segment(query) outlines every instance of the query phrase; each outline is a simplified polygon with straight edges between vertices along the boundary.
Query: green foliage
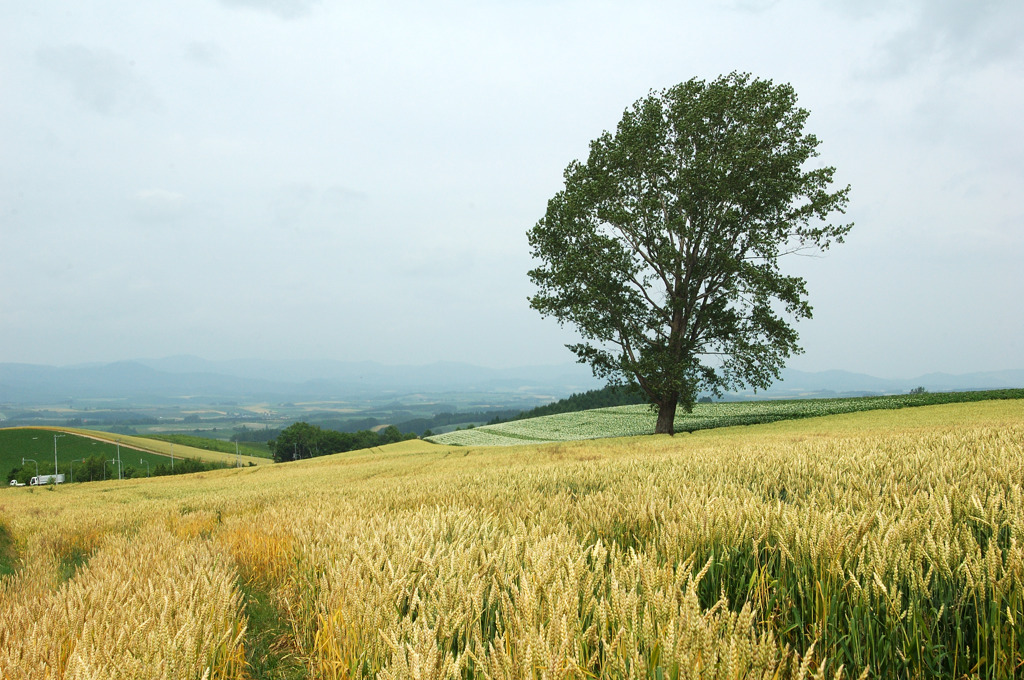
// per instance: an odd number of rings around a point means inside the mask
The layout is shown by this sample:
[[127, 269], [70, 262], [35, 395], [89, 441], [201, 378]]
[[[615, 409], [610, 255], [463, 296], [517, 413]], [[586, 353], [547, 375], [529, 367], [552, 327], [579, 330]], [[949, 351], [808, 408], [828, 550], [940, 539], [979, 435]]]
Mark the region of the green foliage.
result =
[[379, 432], [379, 437], [382, 445], [402, 441], [403, 436], [397, 427], [390, 425]]
[[802, 169], [817, 154], [818, 138], [802, 131], [809, 112], [797, 106], [794, 88], [733, 73], [709, 83], [696, 78], [641, 100], [625, 112], [614, 134], [606, 132], [592, 142], [586, 164], [575, 161], [565, 170], [565, 188], [549, 201], [545, 215], [528, 234], [533, 256], [542, 263], [528, 274], [539, 290], [529, 301], [541, 314], [575, 326], [585, 341], [569, 347], [582, 361], [590, 364], [597, 376], [636, 384], [659, 410], [658, 432], [672, 432], [677, 403], [689, 412], [700, 392], [769, 387], [790, 355], [800, 351], [792, 322], [812, 315], [803, 278], [782, 274], [778, 259], [799, 250], [821, 251], [842, 240], [852, 225], [826, 225], [823, 221], [846, 207], [849, 187], [829, 193], [835, 168]]
[[[236, 430], [234, 434], [228, 439], [232, 442], [243, 442], [263, 444], [275, 438], [281, 430], [267, 427], [262, 429], [243, 428]], [[265, 450], [259, 449], [265, 452], [259, 455], [266, 455]], [[248, 454], [252, 456], [258, 454]]]
[[298, 422], [282, 430], [276, 439], [268, 442], [275, 462], [284, 462], [355, 450], [370, 448], [409, 439], [416, 439], [415, 433], [403, 434], [394, 426], [388, 426], [379, 433], [369, 430], [364, 430], [352, 433], [327, 430], [305, 422]]
[[58, 577], [61, 582], [65, 582], [73, 578], [78, 571], [87, 564], [93, 553], [79, 546], [72, 546], [68, 551], [59, 558], [58, 565]]
[[[520, 420], [560, 413], [567, 413], [616, 406], [637, 404], [645, 402], [643, 394], [630, 385], [609, 385], [602, 388], [572, 395], [568, 397], [546, 405], [536, 407], [528, 411], [522, 412], [510, 420]], [[487, 424], [495, 424], [503, 421], [495, 420]]]
[[13, 539], [7, 526], [0, 519], [0, 577], [14, 573], [17, 556]]
[[188, 474], [232, 467], [230, 464], [210, 461], [204, 461], [194, 458], [174, 458], [172, 463], [170, 458], [164, 457], [162, 462], [152, 468], [151, 476], [160, 476]]
[[244, 583], [239, 586], [244, 599], [247, 622], [245, 641], [245, 655], [249, 673], [246, 677], [280, 680], [297, 680], [308, 677], [298, 657], [290, 647], [281, 643], [292, 639], [293, 632], [288, 622], [287, 615], [275, 606], [273, 596], [251, 583]]
[[82, 461], [75, 471], [79, 473], [76, 481], [82, 482], [87, 481], [98, 481], [109, 479], [116, 478], [117, 474], [116, 465], [111, 465], [108, 460], [100, 456], [90, 456]]
[[417, 418], [397, 423], [396, 427], [403, 432], [418, 434], [422, 436], [427, 436], [426, 431], [453, 425], [463, 426], [469, 423], [500, 422], [516, 418], [522, 411], [512, 409], [502, 409], [500, 410], [445, 412], [438, 413], [428, 418]]
[[378, 418], [372, 417], [366, 417], [355, 419], [345, 419], [340, 421], [333, 419], [318, 421], [319, 425], [327, 429], [333, 429], [342, 432], [348, 432], [352, 433], [364, 430], [372, 430], [382, 424]]
[[321, 455], [320, 448], [323, 437], [323, 430], [317, 426], [302, 422], [298, 422], [281, 431], [277, 438], [268, 442], [269, 447], [276, 462], [309, 458]]

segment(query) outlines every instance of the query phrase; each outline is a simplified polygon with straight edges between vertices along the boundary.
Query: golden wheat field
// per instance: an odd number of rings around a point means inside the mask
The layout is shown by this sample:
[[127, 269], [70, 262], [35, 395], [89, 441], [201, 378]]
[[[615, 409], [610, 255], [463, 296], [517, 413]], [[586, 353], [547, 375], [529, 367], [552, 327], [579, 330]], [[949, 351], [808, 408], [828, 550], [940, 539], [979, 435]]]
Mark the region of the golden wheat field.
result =
[[865, 413], [679, 435], [499, 448], [445, 447], [417, 441], [296, 463], [218, 471], [191, 476], [0, 491], [0, 519], [14, 573], [0, 577], [0, 678], [658, 678], [1012, 678], [1024, 674], [1024, 401], [1000, 401]]

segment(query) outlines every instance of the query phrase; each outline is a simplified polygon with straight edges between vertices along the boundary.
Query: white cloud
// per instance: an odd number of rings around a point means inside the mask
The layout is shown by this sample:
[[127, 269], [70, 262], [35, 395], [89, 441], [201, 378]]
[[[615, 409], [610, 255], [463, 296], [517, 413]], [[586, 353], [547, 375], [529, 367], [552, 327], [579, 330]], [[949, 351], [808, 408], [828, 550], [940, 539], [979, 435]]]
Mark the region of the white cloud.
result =
[[314, 6], [318, 4], [320, 0], [220, 0], [225, 6], [234, 7], [243, 7], [268, 12], [284, 19], [294, 19], [308, 15]]
[[[817, 318], [806, 325], [807, 359], [822, 368], [849, 368], [852, 355], [884, 372], [912, 363], [918, 372], [1020, 364], [1008, 327], [984, 319], [1024, 319], [1017, 291], [1024, 288], [1021, 257], [1024, 132], [1018, 111], [1024, 106], [1021, 2], [845, 0], [846, 10], [820, 0], [731, 0], [726, 4], [640, 0], [634, 3], [540, 2], [328, 3], [311, 0], [190, 0], [153, 4], [121, 0], [83, 5], [53, 0], [11, 4], [0, 49], [4, 86], [0, 115], [0, 289], [9, 292], [0, 327], [6, 358], [56, 363], [114, 357], [99, 328], [82, 324], [73, 343], [45, 345], [39, 331], [60, 300], [88, 300], [90, 315], [124, 330], [124, 354], [232, 354], [242, 333], [251, 335], [248, 352], [320, 353], [329, 337], [346, 357], [384, 360], [397, 348], [424, 360], [498, 356], [507, 364], [565, 360], [557, 326], [527, 306], [530, 260], [525, 235], [561, 184], [561, 171], [648, 90], [737, 70], [793, 84], [811, 115], [808, 128], [823, 140], [821, 160], [853, 187], [849, 219], [857, 223], [850, 238], [807, 276]], [[940, 306], [946, 321], [989, 339], [983, 355], [960, 352], [937, 335], [928, 343], [901, 343]], [[957, 272], [957, 285], [916, 288], [912, 321], [892, 285], [915, 282], [938, 263]], [[350, 332], [399, 303], [402, 323], [417, 331], [383, 339], [379, 330]], [[178, 331], [182, 315], [207, 304], [216, 309], [201, 336]], [[280, 320], [299, 300], [315, 322], [298, 334]], [[152, 272], [147, 291], [125, 285], [143, 270]], [[869, 351], [854, 345], [858, 332], [873, 339]], [[143, 326], [158, 329], [144, 338], [127, 334]]]
[[187, 45], [185, 54], [187, 58], [194, 62], [203, 66], [212, 67], [218, 67], [222, 65], [223, 59], [223, 51], [218, 44], [212, 42], [192, 41]]
[[269, 210], [276, 225], [281, 228], [301, 232], [317, 232], [330, 233], [352, 228], [363, 214], [369, 200], [365, 193], [337, 185], [322, 187], [306, 182], [299, 182], [281, 187], [271, 194], [269, 202]]
[[1017, 0], [916, 0], [895, 4], [854, 0], [842, 5], [849, 14], [861, 20], [870, 19], [881, 20], [879, 26], [884, 32], [879, 38], [879, 62], [872, 66], [878, 74], [888, 77], [899, 77], [929, 65], [937, 65], [947, 72], [969, 72], [979, 67], [1006, 62], [1014, 63], [1019, 71], [1021, 65], [1019, 59], [1024, 49], [1020, 36], [1024, 31], [1024, 5]]
[[134, 109], [160, 110], [161, 104], [144, 79], [136, 73], [133, 62], [111, 50], [100, 48], [90, 48], [77, 44], [58, 47], [40, 48], [36, 54], [38, 64], [70, 85], [75, 98], [89, 109], [102, 114], [126, 113]]
[[145, 189], [137, 192], [133, 197], [134, 211], [135, 216], [144, 221], [155, 222], [173, 220], [181, 217], [186, 213], [187, 204], [185, 196], [180, 193], [163, 189]]

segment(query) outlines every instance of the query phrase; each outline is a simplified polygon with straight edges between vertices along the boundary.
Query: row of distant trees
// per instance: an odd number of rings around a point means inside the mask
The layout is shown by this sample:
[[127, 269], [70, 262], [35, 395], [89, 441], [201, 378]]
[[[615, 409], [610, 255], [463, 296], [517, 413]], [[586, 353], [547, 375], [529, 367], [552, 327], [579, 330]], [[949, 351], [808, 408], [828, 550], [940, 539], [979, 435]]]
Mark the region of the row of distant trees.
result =
[[389, 426], [379, 431], [365, 430], [350, 433], [326, 429], [304, 422], [297, 422], [284, 429], [273, 439], [267, 443], [275, 462], [284, 462], [379, 446], [417, 438], [413, 433], [404, 434], [394, 426]]
[[[456, 412], [444, 411], [428, 417], [419, 417], [392, 423], [404, 436], [409, 433], [427, 437], [432, 430], [469, 423], [502, 422], [515, 418], [524, 412], [520, 409], [489, 409], [473, 412], [460, 411]], [[360, 435], [362, 441], [374, 441], [364, 431], [378, 431], [383, 424], [376, 418], [371, 417], [352, 420], [325, 420], [313, 419], [321, 429]], [[251, 442], [266, 443], [279, 437], [281, 430], [269, 428], [261, 429], [245, 428], [235, 432], [229, 440], [242, 443]]]
[[602, 388], [574, 394], [566, 398], [528, 410], [520, 412], [507, 418], [495, 417], [487, 423], [494, 424], [505, 421], [526, 419], [562, 413], [567, 413], [599, 408], [637, 404], [645, 402], [645, 397], [639, 390], [630, 385], [609, 385]]

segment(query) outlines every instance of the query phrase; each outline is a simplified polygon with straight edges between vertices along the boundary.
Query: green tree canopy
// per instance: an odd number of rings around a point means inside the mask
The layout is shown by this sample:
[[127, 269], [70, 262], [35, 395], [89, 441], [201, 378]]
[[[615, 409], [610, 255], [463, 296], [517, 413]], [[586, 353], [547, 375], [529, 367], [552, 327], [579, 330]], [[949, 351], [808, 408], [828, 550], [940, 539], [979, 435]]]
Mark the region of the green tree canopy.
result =
[[275, 439], [268, 442], [268, 446], [276, 462], [281, 462], [309, 458], [322, 455], [321, 446], [324, 432], [320, 427], [304, 422], [297, 422], [282, 430]]
[[304, 422], [297, 422], [282, 430], [275, 439], [269, 441], [268, 446], [276, 462], [283, 462], [379, 446], [404, 440], [416, 438], [414, 433], [404, 434], [395, 426], [388, 426], [379, 433], [369, 430], [362, 430], [352, 433], [329, 430]]
[[794, 88], [733, 73], [710, 82], [694, 79], [640, 100], [625, 112], [614, 134], [607, 131], [591, 143], [587, 163], [572, 162], [565, 171], [565, 187], [548, 202], [546, 214], [528, 233], [532, 254], [541, 264], [528, 273], [538, 290], [529, 303], [542, 314], [575, 326], [584, 341], [568, 347], [600, 377], [637, 385], [658, 412], [657, 432], [672, 434], [677, 405], [690, 409], [699, 393], [747, 387], [768, 388], [790, 355], [801, 351], [792, 321], [812, 317], [804, 279], [781, 271], [779, 258], [796, 252], [820, 252], [842, 239], [852, 226], [827, 224], [828, 215], [847, 206], [849, 187], [830, 192], [835, 168], [805, 165], [817, 155], [818, 138], [803, 131], [809, 112], [797, 106]]

